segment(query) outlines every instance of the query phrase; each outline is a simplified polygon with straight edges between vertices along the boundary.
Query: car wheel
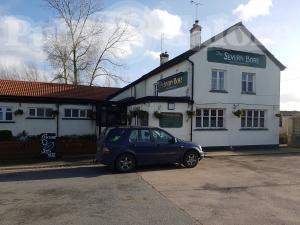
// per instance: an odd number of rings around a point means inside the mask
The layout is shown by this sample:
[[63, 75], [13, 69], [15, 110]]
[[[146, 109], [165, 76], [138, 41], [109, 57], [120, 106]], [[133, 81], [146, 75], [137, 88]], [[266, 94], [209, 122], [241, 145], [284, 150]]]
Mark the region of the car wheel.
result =
[[116, 169], [120, 172], [128, 172], [132, 171], [135, 167], [136, 163], [135, 164], [135, 159], [133, 155], [125, 153], [126, 154], [121, 154], [116, 160]]
[[184, 156], [183, 161], [183, 165], [187, 168], [191, 168], [195, 167], [198, 163], [199, 160], [199, 156], [197, 152], [195, 151], [188, 151]]

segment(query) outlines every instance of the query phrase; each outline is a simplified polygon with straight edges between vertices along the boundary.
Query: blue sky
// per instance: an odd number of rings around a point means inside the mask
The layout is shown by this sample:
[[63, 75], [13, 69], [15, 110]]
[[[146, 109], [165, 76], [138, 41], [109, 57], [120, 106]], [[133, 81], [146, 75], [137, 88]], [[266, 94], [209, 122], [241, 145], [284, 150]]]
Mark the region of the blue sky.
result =
[[[203, 27], [202, 36], [203, 41], [241, 20], [266, 46], [279, 60], [288, 67], [282, 74], [281, 93], [281, 109], [300, 110], [300, 94], [299, 90], [300, 76], [297, 66], [299, 60], [300, 44], [300, 1], [293, 0], [200, 0], [203, 5], [199, 7], [199, 17], [200, 23]], [[173, 0], [163, 1], [155, 0], [129, 1], [103, 0], [104, 14], [111, 19], [126, 20], [131, 26], [137, 37], [132, 44], [125, 47], [129, 51], [122, 59], [126, 66], [117, 72], [123, 74], [126, 79], [133, 80], [159, 65], [158, 55], [160, 51], [160, 37], [161, 33], [165, 34], [163, 49], [169, 52], [171, 59], [189, 48], [189, 30], [195, 18], [195, 10], [188, 0]], [[37, 64], [41, 70], [49, 73], [50, 69], [42, 49], [43, 45], [43, 30], [55, 19], [53, 14], [42, 0], [0, 0], [0, 62], [7, 65], [22, 64], [22, 62], [31, 61]]]

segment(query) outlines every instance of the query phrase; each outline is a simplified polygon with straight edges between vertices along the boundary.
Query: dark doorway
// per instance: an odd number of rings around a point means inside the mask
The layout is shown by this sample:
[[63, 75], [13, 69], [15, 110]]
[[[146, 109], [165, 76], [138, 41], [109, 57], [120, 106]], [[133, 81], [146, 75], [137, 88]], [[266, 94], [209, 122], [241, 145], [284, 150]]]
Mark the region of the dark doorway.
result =
[[97, 112], [96, 125], [100, 127], [108, 127], [122, 125], [126, 125], [126, 107], [123, 106], [118, 104], [100, 104], [98, 105], [97, 106]]

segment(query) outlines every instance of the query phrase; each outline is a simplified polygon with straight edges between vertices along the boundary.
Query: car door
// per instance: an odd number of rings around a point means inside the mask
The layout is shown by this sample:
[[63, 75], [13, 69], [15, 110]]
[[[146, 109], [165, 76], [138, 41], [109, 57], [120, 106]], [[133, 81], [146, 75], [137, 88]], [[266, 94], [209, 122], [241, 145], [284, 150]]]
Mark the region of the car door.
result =
[[130, 147], [135, 153], [137, 160], [138, 164], [150, 164], [155, 163], [155, 160], [156, 146], [154, 142], [149, 129], [133, 129], [131, 132], [129, 137]]
[[178, 145], [174, 140], [175, 140], [175, 138], [166, 132], [160, 129], [152, 129], [152, 134], [154, 141], [156, 145], [158, 159], [160, 163], [173, 163], [177, 161], [180, 155], [180, 149]]

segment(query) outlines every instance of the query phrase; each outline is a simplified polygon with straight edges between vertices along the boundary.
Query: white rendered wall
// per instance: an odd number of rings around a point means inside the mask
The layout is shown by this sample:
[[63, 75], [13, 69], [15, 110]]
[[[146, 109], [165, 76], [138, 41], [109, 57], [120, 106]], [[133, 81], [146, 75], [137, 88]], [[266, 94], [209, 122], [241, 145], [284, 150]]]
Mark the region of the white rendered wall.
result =
[[[279, 133], [279, 118], [274, 115], [279, 113], [280, 95], [280, 68], [266, 55], [266, 68], [258, 68], [210, 62], [207, 61], [207, 48], [204, 48], [189, 58], [195, 63], [194, 92], [194, 110], [197, 108], [221, 108], [225, 109], [225, 125], [226, 131], [216, 131], [212, 130], [206, 131], [196, 131], [196, 117], [194, 121], [193, 141], [204, 146], [224, 146], [247, 145], [277, 145]], [[166, 96], [179, 97], [191, 95], [191, 66], [189, 62], [184, 61], [147, 79], [139, 87], [146, 86], [146, 96], [153, 96], [153, 84], [162, 79], [180, 72], [188, 71], [188, 86], [161, 93], [158, 96]], [[235, 50], [261, 54], [265, 54], [242, 30], [237, 29], [218, 41], [212, 43], [207, 47], [218, 47]], [[266, 111], [265, 120], [265, 124], [266, 130], [240, 130], [241, 126], [240, 118], [233, 115], [234, 105], [239, 109], [257, 109]], [[210, 92], [211, 86], [211, 73], [212, 69], [220, 69], [226, 71], [225, 80], [225, 88], [228, 93], [214, 93]], [[255, 89], [256, 95], [251, 95], [241, 94], [242, 76], [242, 72], [255, 73]], [[189, 140], [189, 129], [190, 121], [186, 120], [185, 128], [177, 130], [169, 130], [173, 135], [185, 137], [183, 139]], [[144, 109], [151, 113], [159, 104], [162, 107], [167, 106], [167, 103], [146, 103], [150, 105]], [[183, 105], [175, 111], [180, 111], [185, 115], [189, 107]], [[150, 117], [149, 122], [150, 126], [158, 126], [158, 121]], [[127, 90], [113, 100], [119, 100], [126, 94], [131, 93]], [[138, 97], [142, 97], [143, 90], [140, 90]]]
[[[177, 73], [187, 71], [188, 73], [188, 82], [187, 86], [171, 90], [164, 92], [158, 93], [158, 96], [177, 96], [175, 97], [190, 96], [191, 94], [191, 65], [188, 61], [184, 61], [153, 76], [135, 85], [135, 87], [132, 87], [125, 90], [116, 96], [111, 99], [114, 101], [118, 101], [129, 97], [134, 97], [139, 98], [147, 96], [153, 96], [154, 92], [153, 84], [158, 82], [158, 80], [174, 75]], [[135, 88], [136, 95], [132, 96], [132, 89]]]
[[[195, 88], [194, 92], [195, 108], [223, 108], [226, 110], [225, 127], [229, 131], [195, 131], [193, 140], [204, 146], [223, 146], [246, 145], [263, 145], [278, 144], [279, 124], [279, 118], [274, 115], [279, 112], [280, 96], [280, 70], [273, 61], [267, 57], [267, 65], [265, 69], [209, 62], [207, 60], [207, 50], [206, 48], [190, 57], [195, 63]], [[240, 119], [232, 114], [234, 104], [237, 104], [239, 109], [258, 109], [267, 110], [265, 126], [268, 130], [241, 131]], [[225, 42], [223, 39], [213, 43], [209, 47], [219, 47], [241, 51], [264, 54], [242, 31], [237, 30], [226, 36]], [[211, 87], [211, 69], [217, 69], [226, 70], [226, 75], [225, 88], [228, 93], [215, 93], [209, 92]], [[241, 94], [242, 76], [242, 72], [256, 73], [256, 95], [251, 95]]]
[[[183, 124], [181, 128], [162, 128], [165, 130], [169, 132], [173, 135], [181, 139], [186, 140], [190, 140], [190, 135], [189, 137], [190, 131], [190, 118], [187, 117], [186, 111], [190, 108], [189, 104], [185, 103], [175, 103], [175, 110], [168, 110], [168, 103], [162, 102], [151, 102], [153, 103], [148, 103], [135, 105], [131, 106], [128, 107], [128, 111], [138, 109], [147, 111], [149, 114], [149, 126], [154, 127], [159, 127], [159, 119], [158, 119], [154, 116], [154, 112], [156, 111], [160, 112], [177, 113], [182, 113], [183, 117]], [[133, 119], [132, 121], [132, 125], [135, 125]]]
[[[13, 113], [13, 118], [12, 123], [0, 123], [0, 130], [11, 130], [14, 136], [19, 134], [25, 130], [28, 135], [38, 135], [42, 133], [57, 133], [57, 119], [28, 119], [29, 115], [29, 108], [39, 107], [44, 108], [50, 108], [57, 111], [56, 104], [25, 103], [16, 103], [0, 102], [0, 107], [11, 107], [13, 112], [18, 109], [22, 109], [25, 113], [23, 115], [19, 115], [15, 116]], [[92, 109], [92, 106], [86, 105], [75, 105], [61, 104], [59, 111], [59, 136], [66, 135], [80, 135], [95, 134], [95, 120], [65, 120], [62, 118], [64, 114], [64, 108], [88, 109]]]
[[[86, 119], [82, 120], [78, 119], [67, 119], [63, 118], [65, 108], [84, 109], [88, 109], [92, 110], [94, 106], [88, 105], [68, 105], [64, 104], [66, 105], [61, 105], [59, 110], [60, 116], [60, 121], [59, 119], [60, 127], [59, 134], [60, 136], [69, 135], [81, 135], [94, 134], [96, 133], [95, 120]], [[94, 109], [95, 111], [95, 106]]]

